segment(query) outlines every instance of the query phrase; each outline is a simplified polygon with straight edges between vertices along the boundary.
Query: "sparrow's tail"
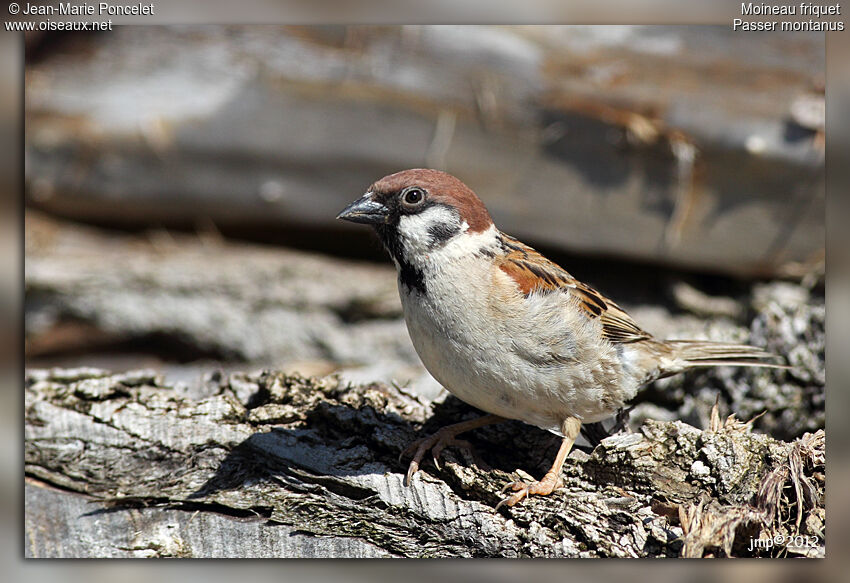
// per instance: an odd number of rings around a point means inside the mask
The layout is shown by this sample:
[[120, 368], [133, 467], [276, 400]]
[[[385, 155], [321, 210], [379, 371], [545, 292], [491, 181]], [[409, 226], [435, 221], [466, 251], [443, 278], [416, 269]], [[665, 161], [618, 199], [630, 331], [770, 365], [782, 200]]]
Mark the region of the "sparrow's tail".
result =
[[636, 361], [643, 364], [637, 368], [643, 371], [641, 381], [645, 383], [653, 380], [670, 376], [692, 368], [723, 366], [745, 366], [779, 368], [791, 368], [778, 362], [779, 357], [756, 347], [745, 345], [706, 341], [671, 340], [665, 341], [650, 341], [635, 344], [635, 348], [641, 349]]
[[709, 366], [756, 366], [780, 368], [788, 368], [788, 366], [774, 362], [765, 362], [766, 359], [776, 360], [780, 357], [753, 346], [718, 342], [702, 341], [673, 340], [665, 342], [672, 350], [675, 358], [684, 362], [687, 368]]
[[674, 374], [683, 370], [701, 367], [724, 366], [745, 366], [779, 368], [791, 368], [778, 362], [779, 357], [754, 346], [705, 341], [670, 340], [663, 343], [670, 351], [673, 363], [671, 370], [666, 374]]

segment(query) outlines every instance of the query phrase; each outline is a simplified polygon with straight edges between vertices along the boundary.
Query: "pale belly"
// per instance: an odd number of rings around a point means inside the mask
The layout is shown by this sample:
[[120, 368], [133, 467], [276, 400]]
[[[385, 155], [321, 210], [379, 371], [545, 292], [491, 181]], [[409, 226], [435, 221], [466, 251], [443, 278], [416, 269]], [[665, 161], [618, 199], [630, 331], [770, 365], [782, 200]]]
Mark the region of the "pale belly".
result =
[[[466, 283], [465, 294], [452, 290], [428, 290], [438, 301], [432, 301], [417, 294], [409, 295], [400, 289], [408, 329], [414, 346], [424, 365], [436, 380], [458, 398], [486, 412], [528, 423], [559, 434], [566, 417], [576, 417], [586, 424], [614, 415], [636, 391], [636, 387], [623, 387], [620, 361], [616, 349], [609, 344], [599, 345], [598, 334], [584, 321], [572, 326], [566, 324], [572, 313], [543, 309], [539, 306], [513, 305], [494, 305], [484, 301], [477, 303], [470, 299], [476, 295], [473, 283]], [[446, 298], [463, 297], [463, 304], [455, 308]], [[552, 316], [565, 313], [563, 321]], [[539, 301], [561, 301], [558, 297]]]

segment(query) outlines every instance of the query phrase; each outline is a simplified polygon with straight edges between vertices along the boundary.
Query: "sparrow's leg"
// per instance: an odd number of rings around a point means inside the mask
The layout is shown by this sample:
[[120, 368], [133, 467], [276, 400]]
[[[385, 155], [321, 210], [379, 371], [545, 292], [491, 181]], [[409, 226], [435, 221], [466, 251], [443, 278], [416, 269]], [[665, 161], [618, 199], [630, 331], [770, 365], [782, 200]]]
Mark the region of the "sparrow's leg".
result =
[[501, 501], [496, 507], [496, 510], [503, 505], [513, 506], [529, 495], [548, 495], [563, 485], [560, 475], [563, 465], [580, 431], [581, 422], [573, 417], [569, 417], [564, 422], [562, 426], [564, 437], [552, 467], [541, 480], [530, 484], [523, 482], [512, 482], [503, 489], [503, 493], [510, 489], [515, 493]]
[[494, 415], [486, 415], [475, 419], [446, 426], [430, 436], [415, 441], [404, 450], [399, 457], [399, 461], [411, 452], [415, 452], [406, 474], [405, 485], [409, 485], [413, 476], [418, 470], [425, 453], [430, 449], [435, 466], [439, 469], [438, 459], [443, 449], [448, 446], [455, 445], [468, 448], [470, 443], [454, 438], [461, 433], [487, 425], [503, 421], [504, 418]]

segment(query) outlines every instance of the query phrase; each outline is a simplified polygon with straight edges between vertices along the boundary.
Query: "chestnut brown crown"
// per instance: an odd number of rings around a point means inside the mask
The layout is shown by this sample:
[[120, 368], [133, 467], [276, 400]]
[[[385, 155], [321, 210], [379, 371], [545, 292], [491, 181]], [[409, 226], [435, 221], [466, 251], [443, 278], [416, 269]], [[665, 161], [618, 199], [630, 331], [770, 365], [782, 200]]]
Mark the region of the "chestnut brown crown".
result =
[[369, 190], [378, 197], [395, 196], [406, 189], [417, 188], [424, 190], [431, 201], [452, 206], [457, 209], [460, 216], [469, 226], [469, 232], [480, 232], [490, 227], [493, 223], [487, 209], [475, 193], [459, 179], [445, 172], [431, 169], [408, 169], [384, 177], [374, 183]]

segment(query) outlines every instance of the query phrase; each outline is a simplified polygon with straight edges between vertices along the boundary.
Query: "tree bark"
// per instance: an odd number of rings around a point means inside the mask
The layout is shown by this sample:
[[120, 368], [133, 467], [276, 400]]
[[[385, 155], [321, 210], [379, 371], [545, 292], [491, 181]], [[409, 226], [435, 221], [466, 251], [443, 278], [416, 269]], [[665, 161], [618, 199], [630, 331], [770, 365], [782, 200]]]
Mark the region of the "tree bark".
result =
[[[752, 431], [749, 424], [715, 416], [706, 432], [680, 422], [646, 422], [638, 432], [609, 436], [591, 450], [574, 449], [562, 473], [565, 486], [548, 497], [535, 497], [515, 507], [495, 510], [503, 486], [518, 477], [541, 477], [558, 447], [557, 437], [515, 421], [470, 431], [473, 453], [448, 448], [438, 469], [427, 462], [408, 488], [402, 482], [407, 463], [396, 458], [413, 439], [440, 426], [472, 417], [478, 413], [453, 398], [429, 404], [397, 387], [380, 384], [348, 386], [335, 377], [307, 378], [267, 371], [255, 374], [210, 375], [202, 386], [171, 385], [148, 370], [114, 374], [94, 369], [30, 370], [26, 385], [26, 555], [33, 557], [124, 557], [128, 556], [235, 557], [497, 557], [824, 556], [824, 432], [820, 430], [788, 444]], [[750, 544], [755, 539], [777, 541], [771, 548]]]

